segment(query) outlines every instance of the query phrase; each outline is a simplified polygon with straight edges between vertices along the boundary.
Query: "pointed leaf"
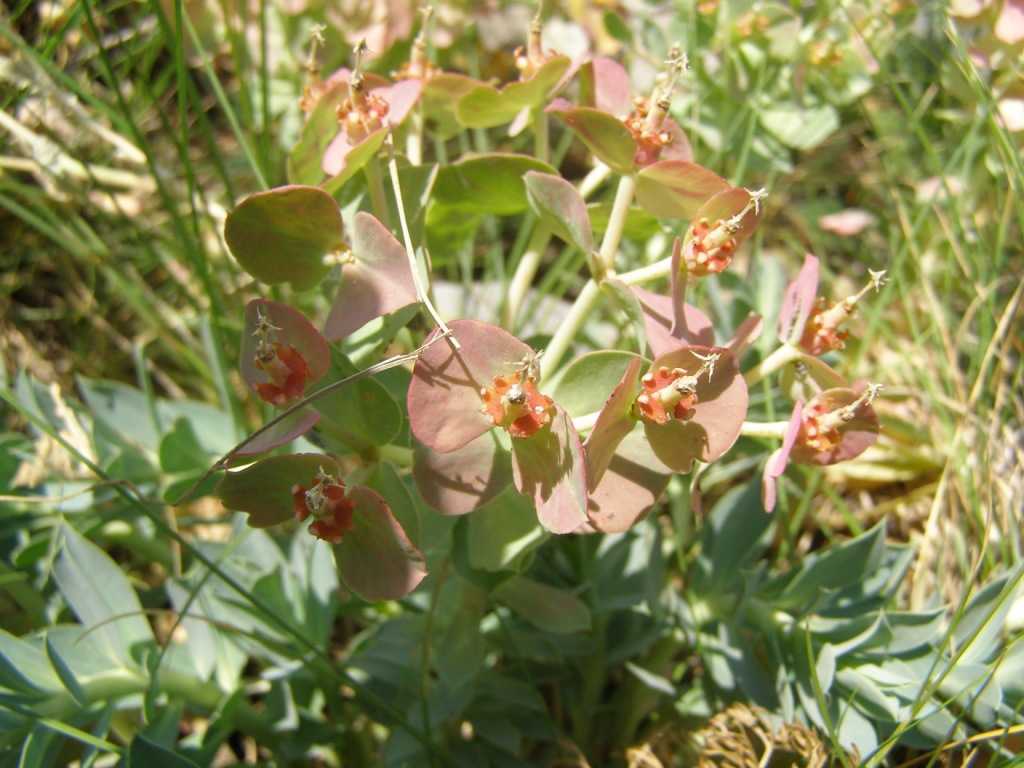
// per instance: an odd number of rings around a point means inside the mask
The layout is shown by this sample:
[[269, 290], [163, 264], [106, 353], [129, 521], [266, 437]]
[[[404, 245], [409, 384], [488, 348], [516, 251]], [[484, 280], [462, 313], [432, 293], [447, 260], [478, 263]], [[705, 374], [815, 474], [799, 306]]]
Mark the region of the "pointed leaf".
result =
[[641, 359], [637, 356], [630, 364], [622, 378], [612, 391], [600, 412], [592, 430], [584, 443], [588, 489], [592, 491], [597, 487], [617, 450], [620, 442], [633, 430], [637, 423], [631, 412], [633, 400], [638, 389], [641, 364]]
[[530, 204], [545, 226], [561, 239], [573, 246], [582, 253], [589, 256], [593, 248], [593, 238], [586, 203], [576, 188], [571, 184], [560, 177], [531, 171], [523, 176]]
[[596, 530], [607, 533], [626, 531], [647, 515], [662, 496], [671, 478], [671, 473], [654, 454], [647, 441], [642, 427], [635, 424], [633, 430], [620, 441], [600, 480], [590, 493], [588, 503], [588, 514], [590, 525]]
[[815, 303], [819, 278], [819, 259], [808, 252], [797, 278], [787, 288], [778, 320], [778, 337], [780, 341], [797, 344], [802, 337], [807, 320]]
[[359, 486], [350, 489], [347, 495], [355, 504], [354, 529], [346, 534], [344, 540], [334, 547], [340, 577], [353, 592], [368, 601], [397, 600], [409, 594], [427, 574], [422, 554], [412, 545], [401, 526], [396, 521], [384, 499], [370, 489]]
[[136, 593], [122, 571], [107, 554], [68, 525], [63, 525], [59, 531], [63, 544], [54, 566], [54, 576], [66, 602], [84, 626], [92, 630], [92, 634], [111, 651], [111, 656], [134, 666], [133, 655], [139, 653], [140, 646], [154, 646], [155, 640]]
[[286, 186], [251, 195], [229, 214], [225, 223], [225, 239], [233, 255], [243, 269], [261, 281], [271, 284], [290, 282], [297, 291], [307, 290], [317, 285], [331, 271], [324, 259], [342, 246], [342, 218], [337, 204], [332, 196], [318, 187]]
[[318, 423], [320, 416], [313, 408], [307, 407], [287, 416], [268, 430], [243, 443], [229, 458], [233, 462], [238, 459], [260, 455], [281, 446], [286, 445], [306, 433]]
[[557, 99], [545, 110], [560, 119], [583, 143], [596, 157], [617, 173], [625, 175], [633, 172], [637, 151], [637, 144], [631, 132], [618, 117], [596, 109], [574, 107], [563, 99]]
[[347, 73], [343, 80], [339, 80], [331, 84], [321, 96], [307, 118], [300, 133], [299, 140], [289, 154], [287, 162], [287, 175], [291, 184], [319, 185], [326, 175], [322, 168], [323, 155], [338, 131], [337, 107], [349, 96]]
[[638, 171], [636, 194], [638, 203], [645, 211], [662, 218], [691, 220], [706, 201], [717, 193], [731, 188], [727, 181], [709, 170], [693, 163], [675, 160], [662, 160]]
[[587, 499], [584, 454], [577, 434], [568, 415], [561, 407], [555, 404], [555, 414], [550, 424], [543, 429], [527, 438], [512, 440], [514, 482], [519, 491], [533, 499], [541, 524], [552, 533], [563, 534], [577, 530], [587, 522]]
[[523, 109], [537, 107], [545, 101], [569, 70], [572, 62], [567, 56], [558, 56], [544, 63], [533, 76], [525, 80], [508, 84], [500, 90], [484, 85], [476, 86], [458, 101], [456, 112], [457, 118], [464, 126], [472, 128], [486, 128], [508, 123]]
[[[355, 146], [349, 145], [344, 134], [339, 134], [326, 150], [324, 160], [326, 166], [338, 170], [320, 185], [324, 191], [330, 195], [336, 195], [348, 181], [352, 179], [360, 170], [377, 156], [384, 144], [389, 128], [383, 127], [370, 134]], [[328, 157], [331, 161], [328, 166]], [[339, 158], [335, 163], [335, 158]]]
[[509, 604], [516, 613], [540, 628], [550, 632], [565, 633], [586, 631], [591, 628], [592, 620], [590, 611], [584, 603], [568, 592], [524, 577], [516, 577], [501, 584], [494, 592], [495, 597]]

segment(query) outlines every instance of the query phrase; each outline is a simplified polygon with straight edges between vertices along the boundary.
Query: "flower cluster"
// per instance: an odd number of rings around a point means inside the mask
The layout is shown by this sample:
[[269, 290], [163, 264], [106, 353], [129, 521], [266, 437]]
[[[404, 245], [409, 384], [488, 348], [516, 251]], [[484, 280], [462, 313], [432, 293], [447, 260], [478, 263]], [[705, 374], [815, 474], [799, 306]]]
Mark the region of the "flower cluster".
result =
[[291, 491], [293, 502], [292, 508], [297, 520], [303, 522], [312, 515], [316, 518], [308, 527], [308, 531], [317, 538], [333, 543], [340, 543], [344, 538], [345, 533], [350, 532], [354, 529], [353, 517], [354, 503], [345, 496], [345, 483], [325, 472], [322, 465], [318, 470], [311, 488], [297, 484], [292, 486]]

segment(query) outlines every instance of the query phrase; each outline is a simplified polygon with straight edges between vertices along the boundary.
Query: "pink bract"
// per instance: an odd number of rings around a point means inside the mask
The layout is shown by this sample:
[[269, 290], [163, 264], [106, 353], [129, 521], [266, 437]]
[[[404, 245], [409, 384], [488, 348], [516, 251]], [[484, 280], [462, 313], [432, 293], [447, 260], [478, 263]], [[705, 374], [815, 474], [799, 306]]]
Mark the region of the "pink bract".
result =
[[406, 250], [384, 226], [368, 212], [358, 212], [355, 217], [351, 255], [354, 261], [341, 266], [342, 281], [325, 324], [325, 337], [331, 340], [344, 338], [376, 318], [417, 302], [417, 295]]
[[644, 428], [653, 452], [671, 471], [685, 473], [690, 472], [694, 460], [713, 462], [732, 447], [738, 437], [747, 412], [748, 402], [747, 388], [734, 357], [727, 349], [691, 346], [676, 349], [659, 356], [652, 363], [647, 375], [658, 376], [662, 370], [670, 373], [676, 369], [682, 369], [689, 376], [700, 370], [706, 359], [715, 353], [719, 356], [710, 380], [704, 375], [699, 378], [694, 397], [687, 402], [688, 412], [683, 418], [670, 415], [663, 424], [644, 419]]

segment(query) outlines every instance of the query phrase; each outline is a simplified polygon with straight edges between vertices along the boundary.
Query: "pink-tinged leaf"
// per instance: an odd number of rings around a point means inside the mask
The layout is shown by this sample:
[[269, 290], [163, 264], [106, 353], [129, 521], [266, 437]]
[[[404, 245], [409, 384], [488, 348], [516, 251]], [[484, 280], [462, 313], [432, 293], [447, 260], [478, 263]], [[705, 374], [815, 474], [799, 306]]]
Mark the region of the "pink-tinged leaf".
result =
[[621, 443], [597, 486], [590, 492], [588, 512], [590, 524], [596, 530], [608, 533], [621, 532], [629, 529], [650, 512], [665, 491], [672, 474], [653, 453], [644, 436], [643, 431], [638, 425]]
[[[844, 420], [839, 428], [841, 438], [835, 446], [829, 450], [818, 450], [812, 446], [805, 444], [798, 438], [790, 454], [792, 461], [805, 464], [830, 465], [855, 458], [876, 442], [879, 429], [878, 418], [873, 408], [869, 405], [856, 408], [851, 418]], [[823, 391], [804, 405], [802, 413], [804, 425], [811, 415], [821, 410], [833, 413], [853, 404], [862, 395], [858, 390], [847, 388], [836, 388]]]
[[779, 384], [781, 389], [792, 402], [807, 402], [822, 391], [829, 389], [848, 387], [850, 383], [821, 359], [804, 355], [801, 360], [802, 365], [791, 364], [785, 367], [780, 374]]
[[502, 153], [494, 153], [467, 158], [443, 167], [439, 171], [432, 192], [435, 204], [456, 207], [468, 212], [488, 213], [503, 216], [518, 214], [530, 208], [523, 179], [527, 173], [533, 171], [557, 176], [557, 171], [547, 164], [528, 156]]
[[631, 413], [632, 405], [639, 383], [641, 360], [638, 356], [630, 364], [622, 378], [609, 396], [583, 446], [585, 453], [585, 466], [588, 485], [588, 490], [593, 491], [598, 485], [617, 450], [620, 442], [636, 427], [636, 420]]
[[589, 150], [599, 159], [619, 174], [625, 175], [632, 173], [637, 152], [637, 143], [629, 129], [617, 117], [596, 109], [574, 107], [563, 99], [557, 99], [545, 110], [560, 119], [566, 126], [570, 128]]
[[771, 454], [766, 464], [762, 480], [762, 500], [765, 511], [770, 512], [774, 510], [777, 499], [777, 480], [784, 472], [794, 445], [800, 431], [802, 412], [802, 402], [797, 402], [785, 433], [781, 447]]
[[511, 457], [508, 452], [497, 444], [497, 432], [493, 431], [452, 452], [440, 453], [428, 447], [420, 446], [415, 450], [413, 477], [420, 494], [429, 506], [444, 515], [461, 515], [474, 511], [495, 498], [512, 483]]
[[669, 143], [663, 147], [658, 159], [664, 161], [693, 163], [694, 159], [693, 149], [685, 132], [673, 119], [669, 118], [663, 123], [662, 131], [670, 137]]
[[583, 107], [595, 109], [615, 117], [627, 117], [635, 108], [631, 83], [628, 74], [621, 64], [611, 59], [599, 57], [591, 60], [582, 66], [580, 72], [580, 102]]
[[266, 341], [276, 354], [284, 359], [293, 358], [296, 353], [308, 370], [308, 376], [302, 376], [299, 389], [275, 405], [288, 406], [299, 398], [307, 385], [323, 376], [330, 363], [330, 349], [326, 340], [302, 313], [287, 305], [264, 299], [255, 299], [247, 305], [244, 314], [244, 328], [240, 346], [240, 369], [243, 379], [250, 390], [259, 394], [259, 385], [274, 384], [281, 385], [280, 377], [268, 374], [268, 370], [276, 370], [265, 364], [262, 369], [256, 365], [259, 336], [256, 331], [261, 310], [271, 328], [266, 331]]
[[819, 279], [819, 260], [813, 255], [808, 253], [796, 280], [788, 285], [779, 316], [778, 325], [778, 338], [785, 343], [798, 344], [803, 335], [806, 322], [815, 304]]
[[405, 532], [395, 519], [385, 500], [373, 490], [362, 486], [356, 486], [348, 490], [347, 497], [354, 503], [353, 530], [345, 534], [344, 540], [334, 546], [339, 576], [353, 593], [368, 601], [397, 600], [411, 593], [427, 574], [424, 558], [417, 548], [412, 545]]
[[355, 146], [350, 146], [344, 132], [340, 132], [324, 154], [323, 170], [332, 177], [323, 182], [322, 188], [331, 195], [335, 194], [369, 162], [375, 158], [383, 145], [389, 129], [384, 127], [370, 134]]
[[567, 56], [559, 56], [549, 60], [529, 79], [508, 84], [500, 90], [484, 85], [476, 86], [457, 102], [456, 116], [463, 126], [471, 128], [486, 128], [509, 123], [523, 108], [533, 108], [542, 104], [561, 83], [573, 63]]
[[492, 426], [483, 414], [480, 389], [493, 387], [495, 376], [512, 374], [523, 357], [533, 352], [530, 347], [502, 329], [484, 322], [461, 318], [448, 324], [463, 348], [457, 352], [444, 340], [437, 341], [422, 353], [415, 364], [408, 392], [409, 423], [413, 433], [424, 445], [443, 453], [455, 451], [486, 432]]
[[673, 418], [663, 425], [644, 423], [645, 431], [653, 451], [663, 463], [673, 471], [683, 473], [690, 472], [694, 459], [709, 463], [723, 455], [736, 441], [747, 412], [748, 392], [734, 357], [725, 348], [685, 347], [667, 353], [653, 360], [650, 371], [656, 371], [659, 367], [681, 368], [690, 374], [696, 373], [703, 363], [702, 358], [716, 352], [720, 355], [710, 381], [702, 374], [696, 388], [697, 400], [687, 421]]
[[673, 323], [674, 306], [672, 298], [634, 287], [633, 291], [638, 298], [644, 311], [648, 345], [653, 355], [657, 356], [684, 345], [710, 346], [714, 344], [714, 330], [710, 319], [702, 312], [692, 305], [684, 304], [683, 308], [684, 326], [679, 338], [670, 331]]
[[[698, 210], [694, 217], [695, 221], [705, 217], [712, 224], [719, 220], [726, 221], [738, 214], [747, 206], [751, 199], [751, 195], [748, 190], [741, 188], [733, 188], [716, 193]], [[760, 223], [763, 211], [763, 206], [752, 206], [739, 222], [740, 227], [735, 235], [736, 247], [742, 245], [756, 230]]]
[[573, 532], [587, 522], [587, 495], [584, 453], [577, 434], [567, 413], [556, 404], [554, 408], [556, 412], [548, 426], [527, 438], [512, 440], [513, 464], [513, 479], [519, 491], [533, 500], [541, 525], [552, 533], [561, 534]]
[[225, 224], [225, 239], [232, 254], [244, 270], [261, 281], [271, 284], [290, 282], [296, 290], [307, 290], [317, 285], [331, 271], [324, 258], [343, 246], [341, 213], [333, 197], [317, 187], [285, 186], [252, 195], [228, 214]]
[[355, 262], [343, 265], [341, 284], [325, 324], [325, 336], [331, 340], [344, 338], [372, 320], [418, 301], [406, 250], [398, 241], [376, 218], [365, 212], [358, 212], [354, 220], [352, 251]]
[[301, 130], [299, 140], [288, 156], [287, 173], [289, 181], [294, 184], [318, 185], [323, 181], [325, 174], [322, 168], [323, 156], [332, 139], [338, 133], [338, 124], [337, 107], [348, 97], [349, 91], [347, 71], [344, 78], [329, 85], [327, 89], [318, 99]]
[[750, 312], [724, 346], [731, 351], [738, 361], [743, 355], [761, 335], [764, 327], [764, 318], [756, 313]]
[[397, 82], [388, 88], [377, 91], [389, 104], [389, 109], [385, 120], [391, 127], [397, 127], [402, 123], [420, 97], [424, 86], [422, 81], [418, 79], [408, 79]]
[[430, 133], [442, 140], [453, 137], [463, 131], [463, 127], [456, 119], [456, 107], [459, 100], [471, 90], [482, 85], [479, 81], [460, 74], [442, 73], [429, 78], [426, 82], [421, 97], [425, 126]]
[[807, 253], [796, 280], [785, 289], [785, 296], [782, 300], [782, 307], [778, 313], [778, 338], [782, 343], [799, 344], [812, 309], [818, 292], [818, 257]]
[[293, 488], [297, 485], [311, 486], [320, 467], [333, 476], [337, 476], [340, 469], [333, 458], [321, 454], [292, 454], [265, 458], [240, 471], [226, 473], [215, 488], [215, 494], [228, 509], [246, 512], [249, 516], [249, 524], [254, 527], [266, 527], [296, 519], [293, 509]]
[[230, 458], [233, 463], [235, 459], [260, 455], [281, 446], [286, 445], [304, 434], [319, 422], [319, 415], [313, 408], [309, 407], [296, 412], [276, 424], [270, 429], [242, 445]]
[[590, 254], [593, 249], [593, 237], [586, 203], [575, 186], [558, 176], [530, 171], [523, 177], [529, 202], [542, 221], [554, 234], [586, 255]]
[[730, 188], [728, 182], [712, 172], [694, 163], [675, 160], [662, 160], [638, 171], [636, 195], [641, 208], [652, 214], [663, 218], [689, 220], [695, 216], [700, 208], [714, 195]]

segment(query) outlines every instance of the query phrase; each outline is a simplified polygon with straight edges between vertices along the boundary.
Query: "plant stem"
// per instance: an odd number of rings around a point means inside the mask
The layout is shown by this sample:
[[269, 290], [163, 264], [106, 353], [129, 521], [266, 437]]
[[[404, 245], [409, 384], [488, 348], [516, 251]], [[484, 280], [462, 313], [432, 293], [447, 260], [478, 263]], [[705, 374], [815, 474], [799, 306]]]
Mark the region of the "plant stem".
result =
[[520, 259], [508, 288], [506, 300], [502, 310], [501, 319], [502, 327], [514, 333], [516, 322], [527, 292], [532, 284], [544, 253], [552, 237], [550, 230], [540, 222], [538, 222], [522, 256]]
[[655, 263], [635, 269], [617, 276], [619, 280], [627, 285], [635, 285], [661, 278], [668, 276], [671, 271], [671, 257], [667, 257]]
[[[621, 177], [617, 190], [612, 210], [599, 253], [600, 259], [604, 274], [615, 274], [615, 259], [621, 240], [629, 210], [632, 203], [636, 187], [636, 181], [634, 176], [630, 174]], [[604, 275], [599, 275], [594, 279], [602, 280]]]
[[747, 385], [748, 389], [765, 377], [788, 364], [803, 359], [806, 355], [797, 347], [788, 343], [782, 345], [756, 366], [744, 374], [744, 379]]
[[566, 317], [557, 330], [545, 350], [544, 361], [545, 366], [551, 370], [555, 369], [568, 350], [573, 340], [598, 304], [602, 294], [599, 284], [593, 280], [589, 280], [580, 293]]
[[788, 426], [788, 419], [787, 421], [767, 422], [744, 422], [741, 427], [740, 434], [747, 437], [768, 438], [783, 439]]
[[549, 162], [550, 153], [549, 142], [549, 125], [547, 116], [543, 106], [538, 106], [533, 111], [534, 135], [534, 154], [535, 158], [545, 163]]
[[[364, 166], [364, 170], [367, 175], [372, 208], [375, 216], [387, 229], [391, 229], [390, 217], [379, 159], [374, 158]], [[398, 208], [401, 215], [402, 208], [399, 200]]]

